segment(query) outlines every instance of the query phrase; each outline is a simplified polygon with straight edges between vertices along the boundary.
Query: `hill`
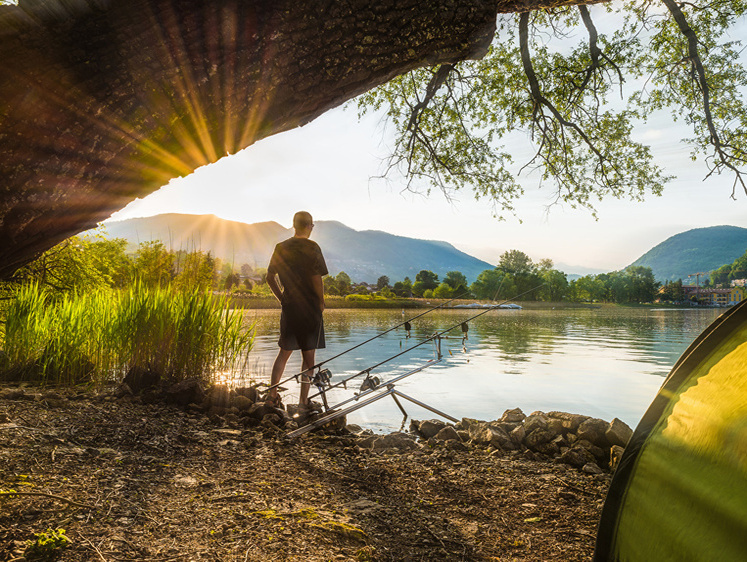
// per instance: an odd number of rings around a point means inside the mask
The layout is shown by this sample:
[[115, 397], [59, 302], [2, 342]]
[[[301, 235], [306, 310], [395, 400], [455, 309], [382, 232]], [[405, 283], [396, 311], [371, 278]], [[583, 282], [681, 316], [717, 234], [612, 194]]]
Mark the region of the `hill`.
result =
[[661, 282], [681, 279], [686, 283], [688, 275], [703, 272], [709, 272], [725, 264], [729, 264], [744, 254], [747, 249], [747, 229], [733, 226], [716, 226], [704, 228], [693, 229], [673, 236], [654, 247], [630, 265], [651, 267], [656, 279]]
[[249, 224], [221, 219], [213, 215], [193, 215], [172, 213], [121, 221], [109, 222], [105, 224], [107, 238], [124, 238], [129, 242], [133, 251], [140, 242], [161, 240], [168, 249], [192, 251], [196, 250], [209, 251], [215, 256], [239, 265], [247, 263], [254, 267], [266, 267], [275, 244], [287, 236], [287, 230], [277, 223], [271, 222]]
[[[431, 270], [442, 278], [448, 271], [461, 271], [471, 283], [481, 272], [494, 266], [460, 251], [447, 242], [416, 239], [394, 235], [380, 231], [357, 231], [337, 221], [316, 221], [312, 239], [318, 242], [323, 249], [328, 268], [332, 276], [344, 270], [353, 280], [375, 283], [382, 274], [388, 276], [392, 283], [409, 276], [412, 280], [421, 269]], [[226, 220], [210, 215], [163, 214], [155, 216], [106, 223], [106, 237], [111, 238], [124, 238], [134, 247], [141, 242], [160, 239], [169, 249], [210, 251], [214, 256], [232, 262], [237, 266], [247, 263], [253, 267], [266, 267], [275, 244], [292, 235], [292, 229], [286, 229], [274, 221], [250, 224]]]

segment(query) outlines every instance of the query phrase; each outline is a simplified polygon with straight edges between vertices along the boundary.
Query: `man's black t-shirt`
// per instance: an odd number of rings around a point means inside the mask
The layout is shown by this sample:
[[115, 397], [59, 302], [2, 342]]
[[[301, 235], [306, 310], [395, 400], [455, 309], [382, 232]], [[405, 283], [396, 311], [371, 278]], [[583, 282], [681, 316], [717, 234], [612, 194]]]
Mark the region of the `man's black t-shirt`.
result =
[[316, 275], [325, 276], [328, 272], [327, 267], [320, 248], [317, 243], [306, 238], [293, 237], [276, 245], [268, 269], [268, 275], [277, 274], [283, 287], [282, 305], [290, 305], [309, 306], [319, 308], [321, 303], [312, 283], [312, 276]]
[[305, 238], [293, 237], [277, 245], [268, 267], [268, 277], [277, 274], [283, 289], [281, 302], [282, 308], [280, 326], [280, 339], [278, 343], [282, 349], [290, 350], [299, 349], [303, 350], [325, 348], [325, 343], [321, 305], [318, 294], [314, 289], [312, 279], [314, 275], [326, 275], [328, 271], [320, 248], [316, 243]]

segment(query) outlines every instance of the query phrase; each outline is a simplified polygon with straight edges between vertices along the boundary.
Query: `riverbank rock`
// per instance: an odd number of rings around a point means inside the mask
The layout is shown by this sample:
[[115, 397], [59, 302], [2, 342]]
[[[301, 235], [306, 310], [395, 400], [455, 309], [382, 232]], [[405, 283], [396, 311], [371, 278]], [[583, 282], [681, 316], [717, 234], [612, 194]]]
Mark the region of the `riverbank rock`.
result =
[[416, 437], [410, 434], [398, 432], [382, 435], [373, 435], [361, 438], [357, 441], [357, 445], [362, 448], [380, 452], [394, 449], [399, 450], [410, 450], [417, 449], [421, 446], [416, 442]]
[[231, 392], [227, 385], [212, 385], [207, 391], [202, 403], [204, 409], [217, 413], [229, 407], [230, 397]]
[[[536, 411], [527, 416], [518, 408], [505, 411], [499, 420], [487, 421], [465, 418], [453, 425], [435, 420], [420, 421], [412, 420], [409, 431], [432, 446], [444, 443], [481, 447], [504, 451], [515, 451], [531, 459], [549, 458], [558, 463], [568, 465], [589, 474], [596, 474], [605, 470], [614, 470], [627, 442], [632, 435], [632, 430], [623, 422], [616, 418], [611, 422], [583, 415], [559, 411], [545, 412]], [[366, 446], [372, 446], [373, 439], [366, 442]]]
[[605, 432], [605, 436], [612, 446], [625, 447], [632, 436], [633, 432], [629, 426], [617, 418], [615, 418], [610, 422], [609, 426]]
[[547, 413], [548, 417], [556, 420], [560, 420], [562, 426], [567, 432], [574, 433], [578, 430], [579, 426], [584, 422], [589, 419], [589, 416], [583, 416], [585, 415], [567, 413], [567, 412], [552, 411]]
[[161, 376], [159, 372], [145, 368], [140, 367], [136, 368], [131, 368], [124, 378], [123, 382], [136, 393], [155, 388], [161, 381]]
[[596, 464], [597, 460], [591, 452], [584, 448], [579, 446], [576, 446], [572, 448], [568, 448], [556, 458], [556, 462], [569, 465], [579, 469], [583, 468], [587, 464]]
[[205, 398], [205, 392], [201, 382], [195, 378], [189, 378], [169, 386], [165, 391], [168, 402], [183, 407], [193, 403], [198, 404], [202, 403]]
[[506, 410], [501, 417], [500, 421], [506, 423], [518, 423], [523, 422], [526, 418], [526, 416], [520, 408], [513, 408], [515, 409]]
[[[416, 422], [416, 433], [417, 433], [426, 440], [436, 436], [439, 432], [449, 425], [444, 421], [431, 419], [420, 422]], [[413, 428], [413, 424], [411, 424], [411, 429]]]
[[505, 450], [512, 450], [516, 449], [516, 445], [505, 431], [497, 425], [490, 423], [485, 424], [475, 425], [470, 427], [469, 434], [472, 442], [481, 445], [489, 445], [495, 448]]
[[455, 429], [451, 426], [447, 425], [439, 431], [434, 437], [435, 441], [457, 441], [461, 442], [462, 440], [460, 436]]
[[579, 425], [578, 430], [576, 434], [578, 438], [588, 441], [595, 445], [603, 448], [607, 448], [611, 445], [606, 435], [607, 431], [610, 426], [609, 422], [596, 418], [590, 418]]
[[285, 410], [276, 407], [272, 404], [268, 402], [256, 402], [250, 406], [247, 412], [248, 417], [253, 418], [261, 422], [268, 416], [274, 415], [281, 419], [281, 411], [285, 413]]
[[256, 384], [248, 387], [238, 387], [234, 389], [235, 393], [240, 396], [244, 396], [253, 402], [257, 402], [259, 399], [259, 391]]

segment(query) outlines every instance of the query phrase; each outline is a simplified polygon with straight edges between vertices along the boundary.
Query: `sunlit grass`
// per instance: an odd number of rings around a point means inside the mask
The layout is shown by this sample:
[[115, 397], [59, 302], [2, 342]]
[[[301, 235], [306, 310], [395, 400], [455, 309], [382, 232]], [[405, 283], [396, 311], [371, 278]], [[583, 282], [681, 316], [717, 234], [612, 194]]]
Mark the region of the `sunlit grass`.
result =
[[101, 384], [123, 380], [127, 375], [150, 379], [144, 382], [176, 382], [192, 376], [210, 383], [218, 372], [222, 377], [239, 372], [245, 365], [254, 337], [253, 328], [243, 328], [241, 311], [229, 309], [228, 299], [204, 293], [178, 291], [172, 288], [148, 288], [140, 283], [124, 291], [103, 290], [80, 295], [67, 295], [54, 299], [48, 291], [33, 284], [20, 289], [7, 308], [0, 366], [0, 379], [33, 381], [48, 384], [74, 385], [84, 383]]

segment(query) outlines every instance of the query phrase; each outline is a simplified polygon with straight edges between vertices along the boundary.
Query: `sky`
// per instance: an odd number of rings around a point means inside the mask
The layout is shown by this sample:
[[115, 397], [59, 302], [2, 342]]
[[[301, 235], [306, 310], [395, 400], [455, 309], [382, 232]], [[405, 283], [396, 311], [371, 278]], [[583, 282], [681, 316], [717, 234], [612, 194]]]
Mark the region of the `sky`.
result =
[[666, 187], [662, 197], [649, 196], [643, 203], [612, 199], [598, 203], [596, 221], [589, 210], [551, 204], [553, 200], [551, 186], [539, 187], [539, 177], [530, 175], [522, 180], [527, 193], [517, 203], [517, 218], [494, 219], [489, 201], [476, 201], [471, 192], [464, 191], [449, 200], [438, 190], [426, 196], [403, 192], [404, 179], [376, 180], [383, 170], [392, 134], [379, 116], [366, 116], [360, 122], [355, 108], [335, 108], [304, 127], [269, 137], [238, 153], [177, 179], [145, 198], [135, 201], [109, 219], [116, 220], [167, 213], [213, 214], [222, 218], [249, 223], [273, 221], [290, 228], [294, 212], [302, 209], [310, 211], [315, 220], [337, 220], [356, 230], [379, 230], [407, 237], [448, 241], [461, 250], [495, 265], [503, 252], [514, 249], [523, 251], [535, 261], [548, 257], [571, 273], [587, 273], [586, 269], [605, 271], [622, 269], [669, 236], [694, 228], [722, 225], [747, 226], [747, 195], [738, 192], [735, 200], [731, 199], [732, 181], [730, 177], [703, 179], [707, 172], [704, 165], [690, 162], [689, 149], [678, 141], [683, 130], [661, 118], [658, 125], [636, 132], [650, 143], [668, 173], [679, 176]]
[[[538, 174], [519, 176], [526, 194], [516, 202], [516, 217], [508, 216], [503, 222], [494, 218], [490, 201], [476, 201], [470, 191], [460, 192], [448, 199], [437, 190], [426, 196], [403, 191], [405, 179], [393, 175], [386, 180], [375, 179], [382, 174], [393, 138], [393, 131], [379, 115], [368, 115], [359, 120], [356, 107], [342, 107], [329, 111], [304, 127], [271, 136], [236, 154], [199, 169], [187, 177], [174, 179], [160, 190], [114, 214], [111, 221], [165, 213], [213, 214], [222, 218], [249, 223], [275, 221], [290, 228], [294, 212], [307, 209], [316, 220], [335, 220], [357, 230], [380, 230], [407, 237], [445, 241], [478, 258], [496, 265], [503, 252], [516, 249], [527, 253], [535, 262], [548, 257], [567, 273], [587, 273], [622, 269], [670, 236], [698, 227], [729, 225], [747, 228], [747, 195], [738, 191], [735, 200], [731, 198], [733, 177], [715, 176], [703, 181], [708, 172], [704, 164], [690, 161], [690, 148], [679, 140], [691, 134], [683, 124], [674, 122], [669, 114], [658, 115], [636, 129], [633, 136], [651, 146], [656, 162], [676, 178], [665, 187], [663, 197], [649, 195], [643, 203], [609, 198], [595, 205], [597, 218], [587, 209], [574, 209], [566, 205], [553, 204], [553, 190], [551, 185], [540, 187]], [[527, 143], [528, 139], [519, 137], [510, 140]]]

